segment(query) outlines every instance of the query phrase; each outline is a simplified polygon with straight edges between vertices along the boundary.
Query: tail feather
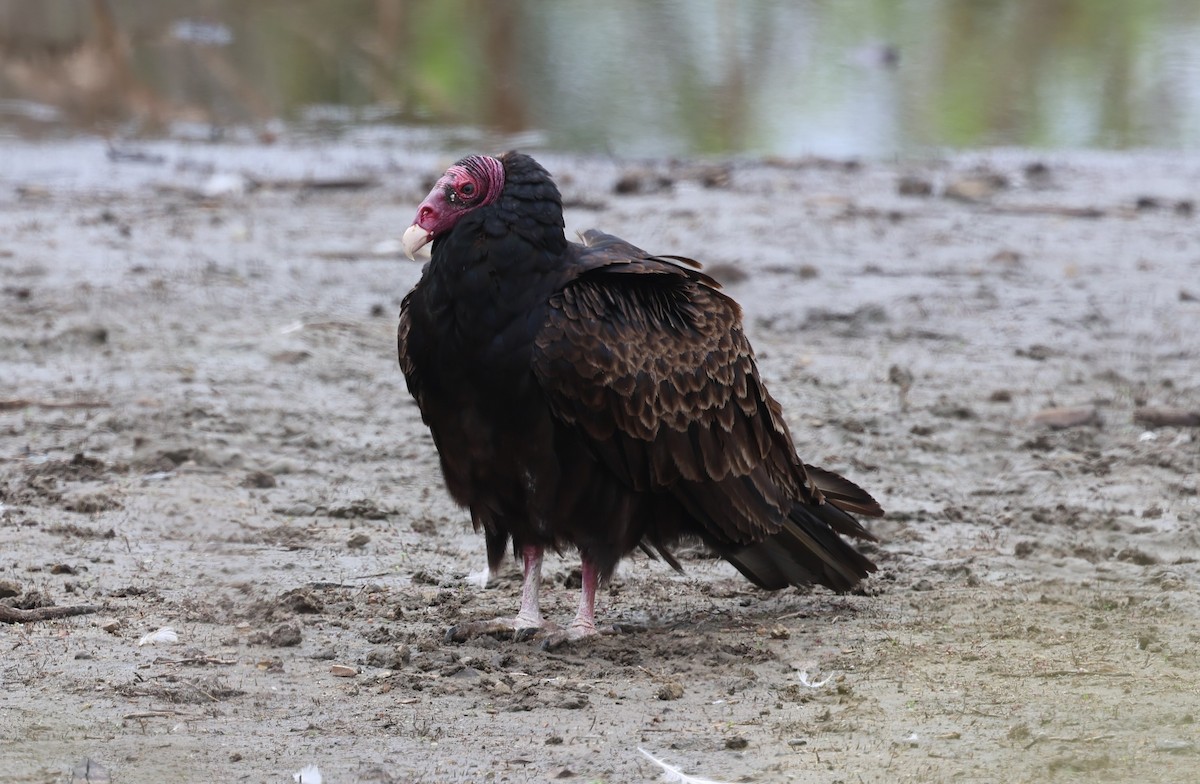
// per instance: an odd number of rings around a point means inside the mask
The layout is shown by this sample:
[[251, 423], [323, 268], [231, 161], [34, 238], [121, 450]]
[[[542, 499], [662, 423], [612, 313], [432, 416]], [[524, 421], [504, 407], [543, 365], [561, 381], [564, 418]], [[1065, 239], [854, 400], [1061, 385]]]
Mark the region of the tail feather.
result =
[[846, 513], [830, 504], [796, 504], [780, 531], [758, 542], [733, 548], [722, 548], [721, 555], [756, 585], [773, 590], [792, 585], [820, 584], [840, 592], [848, 591], [878, 567], [838, 535], [838, 531], [864, 538], [874, 538]]
[[874, 517], [883, 516], [884, 510], [872, 496], [856, 484], [836, 473], [814, 466], [805, 465], [805, 472], [814, 485], [818, 488], [828, 501], [844, 511]]

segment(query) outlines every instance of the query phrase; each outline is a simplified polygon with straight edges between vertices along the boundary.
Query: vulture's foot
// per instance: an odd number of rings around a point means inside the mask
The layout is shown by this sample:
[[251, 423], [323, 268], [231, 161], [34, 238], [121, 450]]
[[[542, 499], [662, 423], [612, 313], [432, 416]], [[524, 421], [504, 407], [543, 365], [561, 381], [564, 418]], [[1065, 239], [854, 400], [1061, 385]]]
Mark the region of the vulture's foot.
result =
[[519, 642], [533, 639], [545, 634], [557, 632], [559, 627], [549, 621], [532, 622], [527, 619], [517, 616], [467, 622], [450, 627], [446, 632], [444, 638], [446, 643], [461, 643], [480, 636], [492, 636], [504, 639], [512, 639]]
[[618, 633], [622, 630], [614, 626], [606, 626], [598, 627], [593, 624], [585, 624], [574, 622], [565, 629], [556, 629], [548, 632], [544, 635], [540, 648], [547, 651], [555, 650], [597, 636]]

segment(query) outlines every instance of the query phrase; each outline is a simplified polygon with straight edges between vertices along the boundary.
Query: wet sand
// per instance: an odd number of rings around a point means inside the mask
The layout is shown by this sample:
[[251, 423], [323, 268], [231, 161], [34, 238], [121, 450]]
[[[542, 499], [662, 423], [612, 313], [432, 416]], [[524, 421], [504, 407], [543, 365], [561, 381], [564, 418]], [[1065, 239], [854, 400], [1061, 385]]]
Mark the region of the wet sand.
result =
[[[7, 142], [0, 195], [0, 600], [12, 606], [96, 605], [91, 615], [0, 626], [0, 769], [6, 782], [61, 782], [88, 757], [117, 782], [286, 781], [311, 764], [330, 782], [654, 781], [661, 773], [638, 748], [693, 775], [726, 782], [1195, 781], [1200, 752], [1199, 427], [1149, 424], [1147, 409], [1200, 410], [1200, 158], [1161, 154], [1046, 154], [1015, 150], [892, 163], [809, 160], [724, 164], [539, 156], [563, 186], [569, 231], [597, 226], [648, 249], [699, 258], [741, 303], [768, 387], [782, 403], [804, 459], [844, 473], [873, 492], [888, 510], [870, 554], [882, 568], [855, 596], [812, 591], [761, 592], [703, 552], [684, 553], [685, 576], [640, 556], [629, 559], [600, 600], [599, 614], [631, 631], [550, 652], [504, 639], [443, 644], [446, 625], [514, 611], [520, 584], [515, 564], [478, 586], [484, 546], [441, 487], [434, 449], [395, 363], [395, 316], [420, 267], [400, 257], [398, 239], [431, 181], [451, 159], [426, 143], [365, 138], [261, 146], [137, 143], [112, 160], [101, 141]], [[577, 562], [570, 554], [547, 561], [544, 595], [549, 616], [564, 622], [574, 611]], [[177, 643], [137, 644], [160, 626], [176, 630]]]

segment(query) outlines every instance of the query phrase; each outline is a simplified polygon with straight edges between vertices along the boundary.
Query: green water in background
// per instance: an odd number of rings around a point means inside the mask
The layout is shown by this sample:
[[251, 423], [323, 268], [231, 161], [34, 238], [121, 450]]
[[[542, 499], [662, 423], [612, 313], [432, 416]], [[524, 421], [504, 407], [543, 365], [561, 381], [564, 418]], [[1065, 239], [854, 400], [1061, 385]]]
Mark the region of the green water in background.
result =
[[264, 134], [297, 127], [337, 134], [338, 128], [419, 124], [479, 128], [555, 149], [627, 155], [898, 155], [940, 147], [1131, 148], [1196, 149], [1200, 144], [1200, 0], [694, 0], [352, 0], [348, 2], [281, 0], [0, 0], [0, 134], [67, 134], [82, 131], [121, 136], [176, 134], [181, 130], [245, 128]]

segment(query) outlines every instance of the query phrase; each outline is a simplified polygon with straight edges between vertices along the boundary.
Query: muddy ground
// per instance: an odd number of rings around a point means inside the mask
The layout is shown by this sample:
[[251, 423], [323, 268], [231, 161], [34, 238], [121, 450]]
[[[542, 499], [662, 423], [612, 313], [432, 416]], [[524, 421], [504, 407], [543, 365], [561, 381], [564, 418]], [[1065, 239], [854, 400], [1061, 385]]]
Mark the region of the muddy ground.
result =
[[[1134, 421], [1142, 406], [1200, 409], [1200, 158], [1149, 154], [1052, 154], [1006, 151], [907, 162], [771, 161], [721, 165], [540, 156], [564, 186], [569, 231], [599, 226], [646, 248], [700, 258], [741, 302], [768, 386], [783, 404], [804, 459], [848, 474], [888, 508], [870, 553], [881, 569], [860, 594], [758, 590], [702, 552], [684, 553], [685, 573], [633, 556], [601, 598], [600, 614], [631, 631], [552, 652], [503, 639], [444, 644], [446, 625], [515, 611], [520, 580], [514, 564], [479, 587], [484, 545], [442, 490], [432, 445], [395, 363], [394, 330], [401, 298], [420, 274], [396, 242], [432, 179], [453, 157], [423, 142], [364, 137], [271, 145], [143, 143], [109, 154], [101, 141], [6, 142], [0, 183], [0, 592], [10, 606], [96, 605], [94, 614], [0, 627], [0, 780], [65, 783], [86, 759], [113, 782], [285, 782], [315, 764], [327, 782], [645, 782], [662, 774], [639, 748], [692, 775], [725, 782], [1200, 781], [1200, 428]], [[577, 565], [570, 553], [547, 562], [544, 595], [549, 616], [565, 622], [574, 611]], [[177, 631], [177, 643], [138, 644], [162, 626]]]

